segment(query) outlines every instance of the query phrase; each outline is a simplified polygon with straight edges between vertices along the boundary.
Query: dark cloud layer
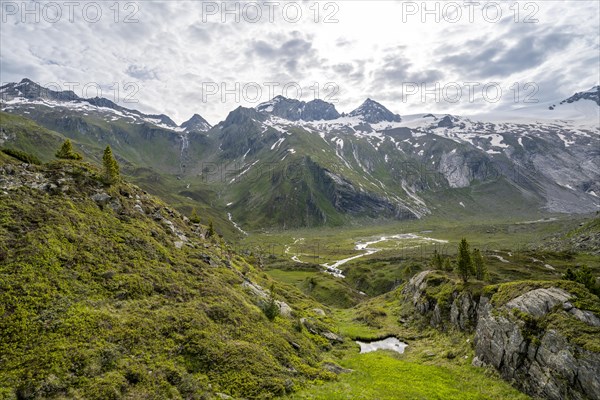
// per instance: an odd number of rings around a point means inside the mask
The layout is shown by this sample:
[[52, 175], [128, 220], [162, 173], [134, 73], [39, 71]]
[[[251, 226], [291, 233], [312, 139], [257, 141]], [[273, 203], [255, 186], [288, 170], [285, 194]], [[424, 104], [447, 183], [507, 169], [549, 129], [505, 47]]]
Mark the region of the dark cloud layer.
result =
[[498, 40], [475, 40], [467, 42], [468, 46], [466, 50], [446, 56], [441, 59], [441, 64], [450, 66], [468, 72], [474, 77], [482, 79], [508, 76], [514, 73], [521, 72], [541, 65], [552, 56], [564, 49], [574, 40], [573, 36], [560, 33], [550, 33], [545, 35], [530, 35], [520, 38], [514, 43], [509, 42], [515, 40], [505, 37]]

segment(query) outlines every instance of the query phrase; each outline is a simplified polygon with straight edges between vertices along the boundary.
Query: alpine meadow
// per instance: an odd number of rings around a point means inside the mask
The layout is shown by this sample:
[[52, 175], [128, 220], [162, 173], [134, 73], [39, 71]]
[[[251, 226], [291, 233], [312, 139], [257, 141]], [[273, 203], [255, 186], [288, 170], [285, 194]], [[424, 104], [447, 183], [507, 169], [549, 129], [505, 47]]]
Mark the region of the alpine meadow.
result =
[[589, 0], [541, 1], [226, 1], [4, 1], [0, 2], [0, 400], [201, 400], [300, 399], [347, 400], [499, 399], [600, 400], [600, 2]]

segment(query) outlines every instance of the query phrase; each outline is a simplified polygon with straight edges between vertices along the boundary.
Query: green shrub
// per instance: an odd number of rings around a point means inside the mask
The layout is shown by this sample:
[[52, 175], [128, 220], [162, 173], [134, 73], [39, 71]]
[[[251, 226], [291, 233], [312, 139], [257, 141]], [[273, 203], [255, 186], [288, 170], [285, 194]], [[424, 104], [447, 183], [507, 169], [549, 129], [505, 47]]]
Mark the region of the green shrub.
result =
[[37, 157], [31, 154], [18, 150], [6, 148], [2, 148], [2, 152], [6, 154], [23, 162], [30, 164], [41, 165], [42, 163]]
[[60, 149], [56, 152], [55, 156], [60, 159], [71, 160], [81, 160], [82, 156], [78, 153], [74, 151], [71, 141], [68, 138], [63, 144]]

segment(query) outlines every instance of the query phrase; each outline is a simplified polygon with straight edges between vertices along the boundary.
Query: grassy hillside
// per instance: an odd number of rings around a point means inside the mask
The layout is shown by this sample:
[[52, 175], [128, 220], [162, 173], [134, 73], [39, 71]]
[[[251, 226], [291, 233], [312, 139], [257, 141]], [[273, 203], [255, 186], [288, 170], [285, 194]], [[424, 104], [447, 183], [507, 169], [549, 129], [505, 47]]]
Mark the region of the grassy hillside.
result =
[[278, 316], [271, 322], [262, 310], [266, 300], [247, 288], [250, 282], [269, 289], [271, 281], [216, 237], [204, 239], [206, 227], [191, 224], [179, 214], [133, 185], [122, 183], [107, 188], [99, 182], [97, 169], [87, 164], [76, 162], [56, 162], [40, 167], [23, 165], [0, 153], [0, 353], [0, 397], [12, 399], [63, 398], [95, 399], [212, 398], [217, 391], [238, 397], [265, 398], [291, 391], [313, 380], [330, 378], [332, 374], [321, 371], [319, 354], [331, 346], [326, 339], [303, 328], [297, 318], [311, 315], [309, 311], [317, 305], [292, 288], [277, 283], [274, 297], [289, 304], [293, 309], [291, 316]]
[[[162, 149], [166, 144], [151, 146], [147, 143], [143, 146], [138, 143], [131, 143], [127, 137], [121, 137], [123, 143], [119, 143], [119, 135], [125, 135], [124, 131], [110, 130], [109, 139], [101, 141], [95, 137], [75, 134], [67, 129], [59, 132], [47, 128], [25, 117], [0, 111], [0, 147], [24, 151], [34, 155], [44, 162], [55, 160], [54, 154], [67, 137], [71, 139], [76, 151], [84, 155], [85, 159], [95, 165], [100, 166], [104, 146], [110, 143], [125, 176], [131, 181], [139, 185], [145, 190], [160, 198], [188, 216], [194, 207], [201, 213], [203, 223], [207, 224], [211, 219], [220, 233], [230, 237], [238, 233], [227, 219], [226, 212], [220, 210], [214, 205], [219, 204], [216, 192], [206, 185], [202, 178], [188, 176], [184, 181], [175, 171], [165, 172], [160, 166], [159, 157], [154, 154], [144, 153], [143, 148]], [[201, 151], [196, 147], [202, 147], [202, 138], [198, 138], [189, 144], [193, 148], [188, 156], [198, 158]], [[170, 153], [171, 162], [177, 161], [179, 155], [178, 150]], [[142, 141], [146, 139], [139, 137], [135, 140]]]

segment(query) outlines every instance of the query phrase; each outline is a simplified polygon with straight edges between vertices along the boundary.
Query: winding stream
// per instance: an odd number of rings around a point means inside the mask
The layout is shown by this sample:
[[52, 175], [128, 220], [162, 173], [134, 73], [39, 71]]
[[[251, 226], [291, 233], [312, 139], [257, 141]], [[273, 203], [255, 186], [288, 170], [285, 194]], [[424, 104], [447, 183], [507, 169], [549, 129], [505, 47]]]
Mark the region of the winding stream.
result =
[[376, 253], [382, 249], [369, 247], [375, 244], [390, 240], [420, 240], [439, 243], [448, 243], [448, 241], [418, 235], [411, 233], [404, 234], [398, 234], [390, 236], [382, 236], [378, 239], [364, 242], [358, 240], [355, 244], [355, 250], [364, 251], [364, 253], [350, 257], [331, 263], [325, 263], [320, 265], [327, 269], [325, 271], [336, 277], [344, 278], [343, 271], [339, 269], [340, 266], [350, 261]]

